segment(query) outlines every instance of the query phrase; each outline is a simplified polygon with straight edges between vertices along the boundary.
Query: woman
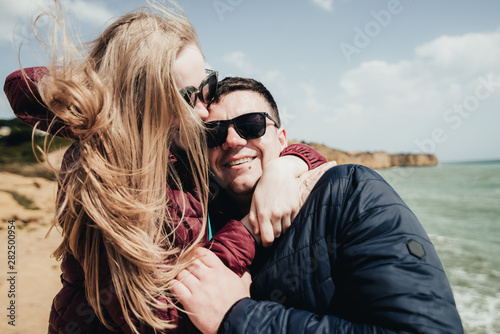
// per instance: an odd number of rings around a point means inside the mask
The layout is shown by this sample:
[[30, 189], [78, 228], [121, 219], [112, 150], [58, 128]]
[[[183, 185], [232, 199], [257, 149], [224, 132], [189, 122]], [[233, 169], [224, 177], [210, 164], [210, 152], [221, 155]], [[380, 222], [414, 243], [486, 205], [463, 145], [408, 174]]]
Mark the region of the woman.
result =
[[[56, 219], [62, 230], [63, 241], [54, 254], [61, 261], [63, 290], [54, 298], [50, 318], [49, 332], [105, 333], [117, 330], [126, 333], [149, 333], [166, 330], [189, 331], [189, 321], [179, 320], [180, 315], [169, 294], [173, 278], [191, 262], [196, 248], [207, 243], [205, 227], [208, 192], [208, 176], [202, 120], [209, 114], [206, 107], [214, 95], [217, 74], [205, 72], [203, 57], [194, 28], [184, 16], [163, 8], [138, 10], [121, 17], [111, 24], [92, 45], [86, 56], [76, 61], [65, 57], [63, 64], [49, 66], [48, 72], [42, 69], [27, 69], [22, 76], [17, 72], [7, 78], [5, 89], [16, 115], [31, 125], [72, 139], [74, 143], [67, 151], [60, 171]], [[231, 221], [212, 238], [211, 248], [233, 270], [241, 276], [255, 255], [254, 239], [240, 222]], [[38, 91], [43, 105], [37, 103]]]

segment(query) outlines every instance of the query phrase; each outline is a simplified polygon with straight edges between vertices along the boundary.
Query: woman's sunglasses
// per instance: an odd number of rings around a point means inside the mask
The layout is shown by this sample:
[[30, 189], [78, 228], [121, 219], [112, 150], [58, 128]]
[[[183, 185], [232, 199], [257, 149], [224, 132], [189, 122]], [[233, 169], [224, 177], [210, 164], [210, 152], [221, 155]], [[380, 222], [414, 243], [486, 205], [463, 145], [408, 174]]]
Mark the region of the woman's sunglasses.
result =
[[261, 137], [265, 134], [267, 126], [266, 119], [267, 117], [273, 122], [275, 127], [279, 127], [277, 123], [268, 113], [262, 112], [257, 112], [255, 113], [250, 113], [239, 116], [230, 120], [226, 120], [214, 121], [205, 123], [207, 130], [207, 144], [208, 148], [214, 148], [223, 144], [226, 140], [228, 133], [228, 128], [232, 123], [236, 132], [244, 139], [255, 139]]
[[201, 83], [198, 89], [192, 86], [186, 87], [179, 90], [179, 92], [184, 99], [190, 106], [194, 108], [198, 99], [203, 103], [207, 105], [212, 102], [215, 96], [216, 91], [218, 82], [218, 72], [216, 71], [206, 69], [207, 76]]

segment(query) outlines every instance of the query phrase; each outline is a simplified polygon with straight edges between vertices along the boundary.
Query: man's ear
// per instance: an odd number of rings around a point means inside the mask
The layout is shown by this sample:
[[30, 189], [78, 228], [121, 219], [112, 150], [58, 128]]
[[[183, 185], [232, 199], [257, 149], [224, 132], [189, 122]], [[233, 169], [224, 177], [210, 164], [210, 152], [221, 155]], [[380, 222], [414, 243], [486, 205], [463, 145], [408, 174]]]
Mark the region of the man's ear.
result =
[[283, 128], [279, 128], [278, 131], [278, 139], [280, 143], [280, 147], [281, 151], [288, 146], [288, 142], [286, 132], [287, 131]]

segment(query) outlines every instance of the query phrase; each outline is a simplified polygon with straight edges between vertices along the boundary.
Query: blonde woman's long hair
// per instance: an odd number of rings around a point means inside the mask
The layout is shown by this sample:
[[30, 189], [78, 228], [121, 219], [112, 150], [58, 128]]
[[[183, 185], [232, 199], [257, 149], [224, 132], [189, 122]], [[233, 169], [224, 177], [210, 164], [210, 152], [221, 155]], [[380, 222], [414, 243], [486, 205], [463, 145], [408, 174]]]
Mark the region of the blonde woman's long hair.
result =
[[[140, 325], [132, 321], [131, 315], [141, 322], [158, 330], [172, 329], [174, 325], [158, 317], [154, 310], [175, 307], [168, 292], [172, 279], [190, 263], [195, 249], [204, 239], [205, 225], [192, 243], [184, 247], [176, 247], [175, 232], [180, 220], [168, 214], [167, 179], [171, 180], [182, 192], [182, 182], [169, 160], [169, 153], [175, 135], [184, 144], [193, 176], [195, 188], [202, 204], [203, 218], [205, 223], [208, 192], [208, 171], [202, 122], [182, 99], [175, 84], [173, 65], [178, 53], [185, 45], [198, 42], [195, 30], [185, 16], [178, 10], [150, 5], [120, 17], [113, 23], [82, 53], [68, 39], [60, 6], [54, 15], [62, 32], [55, 49], [62, 50], [62, 60], [54, 59], [49, 67], [50, 75], [46, 76], [39, 87], [42, 99], [58, 120], [71, 127], [79, 149], [74, 162], [59, 177], [60, 187], [55, 225], [60, 224], [64, 240], [53, 254], [59, 259], [68, 252], [84, 263], [86, 297], [102, 323], [111, 330], [114, 326], [104, 315], [101, 289], [107, 288], [99, 285], [99, 263], [103, 254], [109, 265], [114, 287], [128, 325], [137, 333]], [[179, 125], [178, 131], [174, 130], [174, 118]], [[75, 50], [81, 57], [75, 62]], [[176, 203], [182, 208], [184, 203]]]

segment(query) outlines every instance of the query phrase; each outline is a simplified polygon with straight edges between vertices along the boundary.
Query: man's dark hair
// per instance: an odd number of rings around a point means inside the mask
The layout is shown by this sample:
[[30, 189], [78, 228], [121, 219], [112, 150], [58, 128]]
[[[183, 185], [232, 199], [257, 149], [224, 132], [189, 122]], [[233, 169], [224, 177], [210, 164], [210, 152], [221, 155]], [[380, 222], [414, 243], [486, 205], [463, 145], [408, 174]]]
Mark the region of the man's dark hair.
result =
[[256, 80], [248, 78], [236, 77], [227, 77], [218, 83], [216, 95], [212, 103], [218, 103], [226, 95], [232, 92], [239, 91], [250, 91], [255, 92], [262, 96], [268, 103], [271, 108], [271, 115], [277, 123], [277, 127], [281, 127], [281, 121], [280, 119], [277, 105], [273, 97], [266, 87], [260, 82]]

